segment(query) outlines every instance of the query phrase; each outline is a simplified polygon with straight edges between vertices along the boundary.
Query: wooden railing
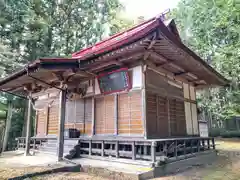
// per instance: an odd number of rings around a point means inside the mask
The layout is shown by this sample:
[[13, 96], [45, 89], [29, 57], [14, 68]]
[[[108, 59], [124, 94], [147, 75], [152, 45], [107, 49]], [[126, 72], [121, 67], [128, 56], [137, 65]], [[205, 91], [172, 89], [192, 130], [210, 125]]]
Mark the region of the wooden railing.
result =
[[159, 162], [163, 162], [167, 161], [170, 162], [191, 157], [199, 153], [215, 149], [215, 145], [214, 138], [191, 137], [193, 138], [179, 138], [167, 139], [145, 140], [118, 140], [116, 139], [112, 140], [96, 139], [98, 140], [86, 139], [80, 139], [80, 156], [85, 157], [95, 157], [99, 156], [104, 157], [111, 156], [111, 157], [128, 159], [137, 160], [141, 160], [150, 161], [153, 163]]
[[[48, 140], [57, 140], [57, 138], [55, 137], [31, 137], [30, 142], [30, 149], [38, 149], [39, 146], [42, 146], [42, 143], [47, 141]], [[26, 142], [26, 138], [24, 137], [18, 137], [17, 139], [16, 137], [17, 145], [17, 149], [25, 148]]]
[[[97, 139], [93, 138], [79, 138], [79, 146], [78, 150], [81, 157], [97, 158], [100, 157], [111, 157], [119, 159], [125, 159], [137, 161], [139, 160], [152, 163], [154, 165], [158, 163], [165, 162], [171, 162], [179, 160], [188, 158], [207, 151], [215, 150], [215, 143], [214, 138], [193, 137], [183, 138], [161, 139], [153, 139], [149, 140], [141, 139], [105, 139], [104, 137], [98, 138]], [[55, 140], [58, 138], [44, 137], [46, 138], [31, 137], [30, 149], [37, 149], [41, 146], [43, 142], [50, 140]], [[25, 137], [16, 138], [17, 142], [17, 148], [25, 148]]]

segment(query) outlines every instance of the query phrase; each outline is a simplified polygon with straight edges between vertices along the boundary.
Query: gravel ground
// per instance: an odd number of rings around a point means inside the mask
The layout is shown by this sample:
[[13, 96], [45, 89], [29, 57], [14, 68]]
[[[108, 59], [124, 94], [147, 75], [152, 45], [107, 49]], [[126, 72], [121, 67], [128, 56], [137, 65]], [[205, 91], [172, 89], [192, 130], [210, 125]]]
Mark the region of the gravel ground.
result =
[[[198, 167], [194, 167], [186, 171], [165, 177], [157, 178], [153, 180], [240, 180], [240, 140], [235, 142], [223, 141], [217, 141], [217, 148], [219, 149], [218, 156], [217, 160], [209, 164], [202, 166]], [[85, 180], [107, 180], [108, 178], [99, 177], [95, 176], [85, 173], [58, 173], [42, 176], [31, 178], [34, 180], [43, 180], [47, 179], [52, 180], [59, 180], [63, 179], [70, 180], [78, 179]], [[22, 175], [26, 173], [47, 170], [53, 167], [37, 167], [15, 168], [3, 168], [0, 163], [0, 179], [7, 179], [11, 177]], [[119, 178], [119, 180], [124, 180], [120, 178]]]

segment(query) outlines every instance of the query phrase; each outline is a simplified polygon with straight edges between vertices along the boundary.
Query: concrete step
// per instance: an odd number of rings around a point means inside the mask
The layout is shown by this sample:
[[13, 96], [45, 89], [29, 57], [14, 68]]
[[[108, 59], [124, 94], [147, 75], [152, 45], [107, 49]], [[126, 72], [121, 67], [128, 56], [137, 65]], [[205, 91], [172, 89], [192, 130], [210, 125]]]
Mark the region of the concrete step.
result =
[[[47, 147], [40, 147], [39, 150], [40, 151], [51, 153], [51, 154], [54, 153], [56, 154], [57, 152], [57, 148]], [[69, 148], [65, 149], [67, 148], [64, 148], [64, 154], [69, 154], [70, 151], [74, 149]]]

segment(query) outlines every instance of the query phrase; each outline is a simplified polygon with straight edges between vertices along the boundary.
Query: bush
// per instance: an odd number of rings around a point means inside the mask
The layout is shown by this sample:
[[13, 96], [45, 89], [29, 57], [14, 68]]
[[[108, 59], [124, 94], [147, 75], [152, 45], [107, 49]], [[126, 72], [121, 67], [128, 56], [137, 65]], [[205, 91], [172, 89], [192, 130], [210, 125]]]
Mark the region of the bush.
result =
[[221, 137], [226, 138], [240, 138], [240, 131], [223, 131], [225, 132], [221, 132], [220, 135]]
[[221, 136], [221, 132], [225, 131], [224, 130], [219, 128], [211, 128], [213, 129], [209, 129], [209, 136], [212, 137], [217, 137]]

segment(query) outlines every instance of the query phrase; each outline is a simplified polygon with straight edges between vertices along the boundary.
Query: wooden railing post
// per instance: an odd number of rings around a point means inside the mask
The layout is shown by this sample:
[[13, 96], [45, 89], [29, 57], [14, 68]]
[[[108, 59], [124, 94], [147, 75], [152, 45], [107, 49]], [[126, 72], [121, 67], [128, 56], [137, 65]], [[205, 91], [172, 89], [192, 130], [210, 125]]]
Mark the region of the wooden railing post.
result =
[[212, 146], [214, 150], [215, 148], [215, 141], [213, 137], [212, 139]]
[[120, 142], [116, 141], [115, 146], [115, 150], [116, 158], [119, 158], [119, 143]]
[[200, 152], [200, 140], [198, 138], [197, 143], [197, 151]]
[[184, 153], [184, 156], [186, 156], [186, 140], [184, 140], [184, 151], [183, 149]]
[[136, 153], [135, 142], [132, 142], [132, 160], [136, 160]]
[[191, 152], [192, 154], [194, 150], [193, 147], [193, 140], [191, 138], [190, 142], [191, 146]]
[[101, 156], [104, 156], [104, 141], [102, 141], [101, 144]]
[[33, 141], [33, 148], [35, 151], [36, 147], [36, 139], [33, 139], [34, 143]]
[[154, 142], [156, 141], [152, 142], [151, 147], [151, 159], [153, 163], [156, 161], [156, 142]]
[[92, 154], [92, 141], [90, 139], [89, 144], [89, 156], [93, 155]]
[[205, 151], [205, 141], [206, 140], [202, 139], [203, 151]]
[[178, 151], [177, 147], [178, 149], [177, 144], [177, 139], [174, 144], [175, 146], [174, 150], [175, 156], [176, 160], [177, 158], [177, 149]]
[[17, 149], [19, 149], [19, 139], [17, 139]]
[[207, 145], [209, 151], [210, 149], [210, 141], [211, 140], [207, 139]]

